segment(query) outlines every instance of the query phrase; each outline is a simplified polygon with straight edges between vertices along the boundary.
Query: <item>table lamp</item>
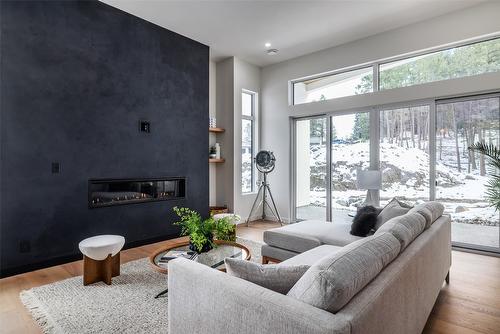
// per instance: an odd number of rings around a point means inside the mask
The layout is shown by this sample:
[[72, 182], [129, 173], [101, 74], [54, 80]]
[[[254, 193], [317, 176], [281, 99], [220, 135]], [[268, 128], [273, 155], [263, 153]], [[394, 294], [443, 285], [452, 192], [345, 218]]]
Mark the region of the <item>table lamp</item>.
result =
[[378, 206], [378, 196], [371, 191], [376, 190], [381, 190], [382, 180], [382, 175], [381, 171], [377, 170], [363, 170], [359, 167], [357, 170], [357, 188], [359, 189], [368, 190], [365, 202], [365, 205], [369, 205]]

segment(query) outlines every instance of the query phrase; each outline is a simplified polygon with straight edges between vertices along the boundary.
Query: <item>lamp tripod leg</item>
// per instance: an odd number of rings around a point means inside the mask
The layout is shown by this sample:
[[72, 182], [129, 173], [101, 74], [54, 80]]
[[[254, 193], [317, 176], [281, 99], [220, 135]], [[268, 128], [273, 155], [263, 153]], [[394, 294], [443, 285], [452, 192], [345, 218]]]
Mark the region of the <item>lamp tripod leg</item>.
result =
[[263, 189], [262, 202], [263, 203], [262, 208], [262, 214], [261, 219], [264, 220], [265, 220], [266, 217], [265, 212], [266, 194], [267, 182], [267, 173], [264, 173], [263, 176], [263, 180], [261, 185]]
[[254, 201], [251, 208], [249, 215], [247, 218], [246, 223], [247, 227], [249, 226], [249, 222], [253, 212], [255, 208], [255, 206], [258, 200], [259, 200], [259, 196], [263, 188], [263, 185], [261, 184], [258, 191]]
[[272, 202], [274, 209], [274, 210], [276, 213], [276, 215], [281, 227], [283, 224], [281, 218], [278, 211], [273, 197], [270, 189], [268, 185], [266, 184], [267, 189], [268, 187], [268, 192]]
[[265, 203], [271, 212], [272, 215], [276, 217], [277, 217], [276, 212], [275, 214], [274, 210], [268, 202], [266, 201]]

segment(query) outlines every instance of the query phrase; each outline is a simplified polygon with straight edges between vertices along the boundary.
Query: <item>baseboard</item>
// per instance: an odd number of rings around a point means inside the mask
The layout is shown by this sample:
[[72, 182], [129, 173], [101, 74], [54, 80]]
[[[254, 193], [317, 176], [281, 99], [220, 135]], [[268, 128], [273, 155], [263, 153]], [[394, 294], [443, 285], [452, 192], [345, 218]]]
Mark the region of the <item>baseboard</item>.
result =
[[[278, 222], [278, 219], [276, 217], [272, 216], [266, 216], [265, 220], [271, 221]], [[285, 217], [281, 217], [282, 223], [286, 224], [290, 224], [290, 219]], [[253, 216], [252, 219], [249, 221], [260, 220], [261, 220], [262, 216], [257, 216], [254, 218]]]
[[[79, 260], [82, 260], [82, 255], [79, 251], [78, 253], [71, 254], [50, 259], [30, 264], [19, 266], [7, 268], [0, 268], [0, 278], [4, 278], [28, 272], [46, 268], [58, 265], [60, 265]], [[124, 246], [123, 250], [133, 248], [153, 243], [167, 240], [177, 238], [180, 236], [177, 234], [170, 234], [142, 240], [127, 242]]]
[[453, 245], [451, 250], [464, 252], [471, 253], [481, 255], [496, 257], [500, 257], [500, 253], [495, 251], [490, 251], [477, 249], [466, 247], [455, 245]]

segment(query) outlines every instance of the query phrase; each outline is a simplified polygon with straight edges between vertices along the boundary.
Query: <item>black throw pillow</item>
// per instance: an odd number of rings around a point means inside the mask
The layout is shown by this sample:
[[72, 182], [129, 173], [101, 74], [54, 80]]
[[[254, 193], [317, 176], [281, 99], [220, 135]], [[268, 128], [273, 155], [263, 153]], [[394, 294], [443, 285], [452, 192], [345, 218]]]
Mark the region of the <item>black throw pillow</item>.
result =
[[366, 206], [359, 208], [352, 222], [350, 234], [361, 237], [366, 237], [374, 227], [377, 221], [378, 211], [374, 206]]

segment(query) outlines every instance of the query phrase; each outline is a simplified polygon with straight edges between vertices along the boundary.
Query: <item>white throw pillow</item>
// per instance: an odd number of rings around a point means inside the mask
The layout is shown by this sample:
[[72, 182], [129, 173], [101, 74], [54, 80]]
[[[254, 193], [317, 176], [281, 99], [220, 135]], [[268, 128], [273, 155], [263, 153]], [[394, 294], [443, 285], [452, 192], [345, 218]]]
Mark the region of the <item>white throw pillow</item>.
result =
[[377, 230], [385, 223], [394, 217], [401, 216], [409, 212], [412, 207], [400, 201], [395, 198], [393, 198], [382, 210], [378, 215], [376, 224], [374, 229]]

